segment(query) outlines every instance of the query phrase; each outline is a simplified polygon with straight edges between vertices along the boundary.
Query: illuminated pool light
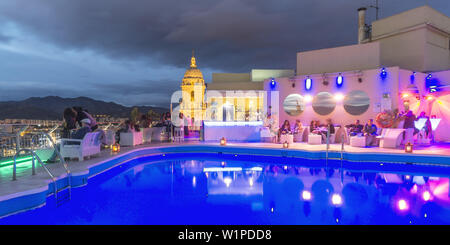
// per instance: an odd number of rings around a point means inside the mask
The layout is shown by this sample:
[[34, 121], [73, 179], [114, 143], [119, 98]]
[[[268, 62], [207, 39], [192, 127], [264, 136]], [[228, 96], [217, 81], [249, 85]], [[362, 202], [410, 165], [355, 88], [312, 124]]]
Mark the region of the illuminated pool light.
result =
[[338, 194], [333, 194], [332, 197], [332, 204], [337, 206], [342, 204], [342, 197]]
[[428, 191], [424, 191], [422, 195], [423, 200], [425, 201], [429, 201], [431, 198], [431, 193]]
[[405, 211], [409, 209], [409, 206], [406, 200], [405, 199], [401, 199], [397, 202], [397, 206], [400, 211]]
[[306, 190], [305, 189], [302, 193], [302, 199], [306, 201], [310, 201], [312, 198], [311, 192], [310, 192]]
[[229, 187], [232, 181], [232, 179], [228, 177], [225, 177], [227, 178], [223, 178], [225, 179], [223, 180], [226, 185], [226, 187]]

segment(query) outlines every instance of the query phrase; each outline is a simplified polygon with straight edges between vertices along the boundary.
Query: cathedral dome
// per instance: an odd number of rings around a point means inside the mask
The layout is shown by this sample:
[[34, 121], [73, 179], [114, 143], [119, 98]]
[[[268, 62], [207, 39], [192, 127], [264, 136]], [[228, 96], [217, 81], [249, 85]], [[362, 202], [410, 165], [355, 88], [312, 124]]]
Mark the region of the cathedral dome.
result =
[[192, 56], [190, 66], [185, 73], [185, 74], [182, 80], [182, 85], [192, 85], [197, 84], [199, 83], [204, 84], [204, 81], [203, 76], [201, 72], [197, 67], [195, 58], [196, 57]]

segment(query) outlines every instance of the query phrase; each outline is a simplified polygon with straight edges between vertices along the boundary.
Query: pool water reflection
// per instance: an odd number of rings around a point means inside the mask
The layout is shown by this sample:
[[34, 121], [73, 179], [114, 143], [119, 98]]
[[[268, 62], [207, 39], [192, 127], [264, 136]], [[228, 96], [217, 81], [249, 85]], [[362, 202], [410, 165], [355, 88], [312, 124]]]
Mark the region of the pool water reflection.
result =
[[[87, 186], [73, 189], [72, 200], [56, 208], [54, 197], [49, 197], [44, 207], [0, 219], [0, 224], [307, 224], [450, 224], [449, 179], [441, 174], [430, 174], [425, 170], [413, 174], [409, 173], [343, 169], [324, 166], [323, 161], [313, 166], [299, 162], [287, 164], [263, 161], [255, 161], [198, 157], [193, 160], [185, 157], [147, 163], [137, 160], [90, 179]], [[450, 174], [449, 169], [442, 170]]]

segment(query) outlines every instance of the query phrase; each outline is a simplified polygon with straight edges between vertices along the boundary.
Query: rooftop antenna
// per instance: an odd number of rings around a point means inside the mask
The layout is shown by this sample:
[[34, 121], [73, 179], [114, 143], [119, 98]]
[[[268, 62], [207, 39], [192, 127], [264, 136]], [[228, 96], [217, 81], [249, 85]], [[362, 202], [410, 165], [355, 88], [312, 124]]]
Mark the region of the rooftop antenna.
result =
[[379, 1], [377, 0], [376, 0], [375, 5], [376, 6], [370, 5], [369, 7], [377, 9], [376, 10], [376, 20], [378, 20], [379, 16], [379, 3], [378, 5]]

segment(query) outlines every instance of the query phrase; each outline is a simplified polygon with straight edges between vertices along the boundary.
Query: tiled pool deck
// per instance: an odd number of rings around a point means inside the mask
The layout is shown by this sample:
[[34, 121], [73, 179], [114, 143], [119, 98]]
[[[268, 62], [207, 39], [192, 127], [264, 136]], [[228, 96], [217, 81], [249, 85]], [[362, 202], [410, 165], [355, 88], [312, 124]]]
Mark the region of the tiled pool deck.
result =
[[[283, 149], [281, 144], [267, 143], [228, 143], [227, 146], [221, 146], [217, 143], [189, 142], [181, 143], [154, 143], [141, 145], [134, 147], [122, 147], [120, 153], [113, 153], [108, 149], [103, 150], [98, 156], [80, 162], [76, 161], [67, 162], [73, 176], [91, 174], [96, 172], [91, 169], [100, 163], [107, 162], [112, 159], [131, 154], [134, 152], [146, 149], [151, 149], [158, 150], [154, 153], [163, 153], [168, 147], [177, 151], [176, 149], [183, 146], [190, 147], [198, 152], [206, 149], [214, 151], [222, 151], [232, 153], [241, 153], [248, 149], [257, 150], [260, 152], [267, 152], [268, 155], [274, 152], [287, 152], [293, 155], [300, 151], [312, 153], [326, 152], [326, 145], [309, 145], [305, 143], [295, 143], [289, 146], [289, 149]], [[0, 170], [0, 202], [14, 198], [35, 193], [42, 192], [49, 189], [50, 178], [42, 167], [37, 166], [36, 175], [32, 175], [30, 166], [17, 166], [17, 180], [12, 181], [12, 167], [2, 167]], [[415, 146], [414, 153], [406, 154], [403, 149], [390, 149], [375, 147], [370, 147], [362, 148], [345, 145], [344, 152], [351, 155], [362, 155], [372, 154], [376, 157], [389, 157], [394, 156], [401, 157], [406, 156], [423, 159], [434, 158], [434, 163], [447, 164], [450, 166], [450, 143], [441, 143], [428, 146]], [[50, 170], [56, 177], [63, 178], [65, 175], [65, 171], [61, 163], [47, 164]], [[340, 155], [341, 149], [341, 144], [331, 144], [329, 151], [332, 153], [330, 157]], [[113, 165], [121, 164], [119, 161]]]

